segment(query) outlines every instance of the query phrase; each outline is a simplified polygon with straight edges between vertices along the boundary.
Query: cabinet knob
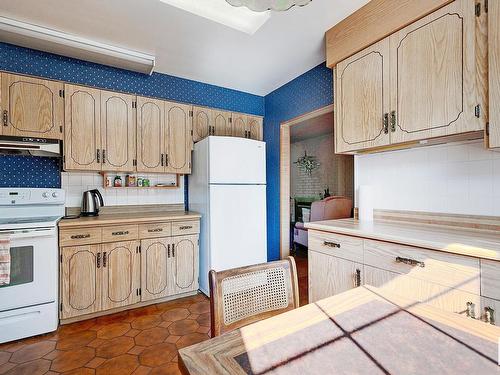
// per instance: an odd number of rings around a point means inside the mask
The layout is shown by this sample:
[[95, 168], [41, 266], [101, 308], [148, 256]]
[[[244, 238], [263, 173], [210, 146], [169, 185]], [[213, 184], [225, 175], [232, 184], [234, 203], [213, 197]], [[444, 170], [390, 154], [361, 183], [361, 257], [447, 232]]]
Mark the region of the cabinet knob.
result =
[[490, 324], [495, 325], [495, 311], [492, 307], [488, 306], [486, 307], [485, 308], [485, 321]]
[[361, 271], [360, 269], [356, 269], [355, 284], [356, 287], [360, 287], [361, 285]]
[[466, 316], [475, 319], [475, 305], [474, 303], [469, 301], [469, 302], [466, 303]]
[[391, 132], [395, 132], [396, 130], [396, 111], [391, 111]]
[[389, 132], [389, 114], [387, 113], [385, 113], [383, 119], [383, 128], [384, 134], [388, 134]]

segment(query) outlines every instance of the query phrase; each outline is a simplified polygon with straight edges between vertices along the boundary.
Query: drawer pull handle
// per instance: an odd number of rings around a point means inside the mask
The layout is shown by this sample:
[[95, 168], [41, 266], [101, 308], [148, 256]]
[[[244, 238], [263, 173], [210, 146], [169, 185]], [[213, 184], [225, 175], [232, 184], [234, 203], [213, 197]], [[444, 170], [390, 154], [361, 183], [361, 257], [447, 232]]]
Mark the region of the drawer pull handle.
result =
[[112, 232], [112, 235], [115, 236], [124, 235], [128, 235], [129, 233], [129, 231], [119, 231], [115, 232]]
[[168, 256], [166, 257], [170, 258], [171, 254], [170, 256], [170, 244], [167, 245], [168, 252]]
[[495, 310], [491, 307], [487, 306], [489, 307], [485, 307], [485, 321], [490, 324], [495, 325]]
[[156, 228], [154, 229], [148, 229], [149, 234], [150, 233], [161, 232], [163, 231], [163, 228]]
[[190, 224], [189, 226], [180, 226], [179, 229], [182, 230], [192, 229], [193, 228]]
[[101, 260], [101, 253], [99, 252], [98, 251], [96, 259], [97, 267], [98, 268], [100, 268]]
[[326, 246], [334, 248], [339, 248], [342, 246], [338, 243], [327, 241], [325, 241], [324, 240], [323, 245]]
[[356, 269], [355, 285], [356, 287], [360, 287], [361, 285], [361, 271], [360, 269]]
[[106, 267], [107, 263], [107, 252], [103, 252], [103, 267]]
[[423, 268], [425, 267], [425, 263], [421, 261], [418, 261], [410, 258], [398, 257], [400, 256], [396, 257], [396, 262], [398, 263], [402, 263], [407, 264], [413, 266], [418, 266]]
[[91, 235], [89, 234], [81, 234], [77, 235], [73, 235], [72, 234], [71, 239], [81, 239], [90, 238]]
[[3, 124], [4, 126], [8, 126], [8, 112], [9, 111], [5, 110], [3, 112]]
[[475, 305], [474, 303], [469, 301], [469, 302], [466, 303], [466, 316], [471, 318], [475, 318]]

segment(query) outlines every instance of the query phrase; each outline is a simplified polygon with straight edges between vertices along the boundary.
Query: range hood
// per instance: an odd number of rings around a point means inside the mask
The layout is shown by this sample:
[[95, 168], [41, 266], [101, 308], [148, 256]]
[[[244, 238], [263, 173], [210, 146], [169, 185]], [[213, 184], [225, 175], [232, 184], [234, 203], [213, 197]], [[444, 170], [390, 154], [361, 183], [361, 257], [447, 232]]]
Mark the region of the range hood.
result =
[[20, 137], [0, 136], [0, 155], [24, 155], [48, 157], [61, 157], [61, 149], [60, 142], [57, 140], [38, 138], [26, 137]]

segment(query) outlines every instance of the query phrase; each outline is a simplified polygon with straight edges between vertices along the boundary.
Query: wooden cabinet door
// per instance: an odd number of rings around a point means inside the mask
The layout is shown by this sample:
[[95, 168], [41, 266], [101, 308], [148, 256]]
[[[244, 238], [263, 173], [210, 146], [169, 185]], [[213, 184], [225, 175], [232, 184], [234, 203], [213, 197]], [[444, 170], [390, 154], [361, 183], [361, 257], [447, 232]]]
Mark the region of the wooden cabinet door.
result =
[[249, 116], [248, 118], [248, 122], [247, 126], [248, 130], [248, 137], [252, 139], [262, 141], [263, 139], [263, 118], [261, 117], [253, 116]]
[[335, 99], [336, 105], [335, 152], [339, 153], [383, 146], [390, 144], [389, 128], [388, 130], [390, 76], [389, 63], [390, 56], [389, 49], [389, 39], [387, 38], [337, 64], [335, 73], [336, 93]]
[[102, 156], [102, 170], [109, 171], [135, 171], [134, 161], [136, 158], [136, 143], [135, 139], [136, 127], [136, 116], [133, 104], [135, 101], [135, 96], [112, 92], [105, 91], [101, 91], [101, 134]]
[[191, 132], [192, 128], [191, 106], [177, 103], [165, 102], [165, 123], [166, 130], [165, 134], [166, 150], [166, 166], [165, 173], [188, 174], [191, 172], [191, 155], [193, 140]]
[[231, 113], [223, 111], [214, 110], [212, 111], [213, 125], [213, 133], [217, 136], [231, 136], [232, 134], [231, 117]]
[[242, 137], [246, 138], [247, 136], [247, 115], [246, 115], [239, 113], [232, 113], [232, 135], [236, 137]]
[[154, 238], [156, 239], [141, 240], [141, 286], [142, 292], [141, 301], [147, 301], [168, 296], [169, 295], [168, 280], [168, 260], [170, 256], [171, 238]]
[[478, 98], [478, 86], [476, 82], [475, 13], [475, 1], [457, 0], [426, 17], [391, 35], [391, 120], [391, 143], [397, 143], [455, 134], [484, 129], [484, 107], [478, 119], [475, 115], [475, 108], [480, 102]]
[[172, 237], [171, 257], [169, 258], [170, 280], [170, 293], [171, 295], [198, 290], [198, 235], [189, 235], [187, 236], [180, 236]]
[[193, 107], [193, 141], [197, 142], [207, 137], [212, 134], [213, 123], [212, 122], [212, 111], [210, 108], [202, 107]]
[[31, 137], [55, 139], [63, 139], [64, 103], [63, 92], [64, 84], [59, 82], [27, 77], [13, 74], [2, 73], [1, 102], [1, 108], [4, 121], [3, 120], [1, 135]]
[[500, 1], [490, 1], [488, 4], [488, 48], [489, 64], [488, 66], [489, 76], [489, 147], [500, 147], [500, 60]]
[[82, 245], [84, 246], [65, 247], [61, 249], [62, 254], [61, 273], [61, 293], [62, 307], [61, 318], [65, 319], [77, 316], [96, 312], [101, 310], [101, 279], [100, 258], [101, 254], [99, 245]]
[[139, 291], [140, 287], [140, 264], [139, 241], [127, 241], [123, 242], [108, 243], [101, 245], [102, 251], [102, 275], [103, 279], [102, 294], [102, 309], [106, 310], [117, 307], [130, 305], [140, 301]]
[[65, 87], [65, 118], [64, 141], [64, 170], [81, 170], [100, 171], [102, 165], [100, 151], [101, 147], [100, 128], [100, 90], [67, 84]]
[[142, 97], [137, 97], [137, 172], [164, 172], [164, 152], [165, 146], [163, 134], [164, 128], [164, 101]]
[[308, 257], [309, 299], [309, 304], [322, 299], [351, 289], [357, 287], [358, 279], [361, 285], [363, 281], [362, 265], [351, 261], [339, 258], [314, 251], [310, 251]]

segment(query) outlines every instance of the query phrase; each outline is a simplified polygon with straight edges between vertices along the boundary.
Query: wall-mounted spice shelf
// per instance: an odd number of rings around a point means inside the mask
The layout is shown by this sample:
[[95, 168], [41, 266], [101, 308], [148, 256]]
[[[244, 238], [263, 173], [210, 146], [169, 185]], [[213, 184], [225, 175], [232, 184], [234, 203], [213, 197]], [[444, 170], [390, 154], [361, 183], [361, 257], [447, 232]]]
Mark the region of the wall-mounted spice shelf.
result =
[[[116, 173], [108, 172], [100, 172], [103, 177], [103, 188], [106, 189], [174, 189], [179, 188], [179, 174], [175, 175], [175, 185], [167, 183], [158, 182], [158, 183], [152, 186], [125, 186], [126, 181], [125, 180], [125, 175]], [[117, 175], [122, 176], [122, 182], [123, 186], [119, 187], [113, 186], [114, 179]], [[109, 176], [111, 182], [111, 186], [106, 186], [106, 181]], [[137, 174], [136, 177], [136, 183], [137, 181]], [[158, 186], [160, 184], [163, 186]]]

